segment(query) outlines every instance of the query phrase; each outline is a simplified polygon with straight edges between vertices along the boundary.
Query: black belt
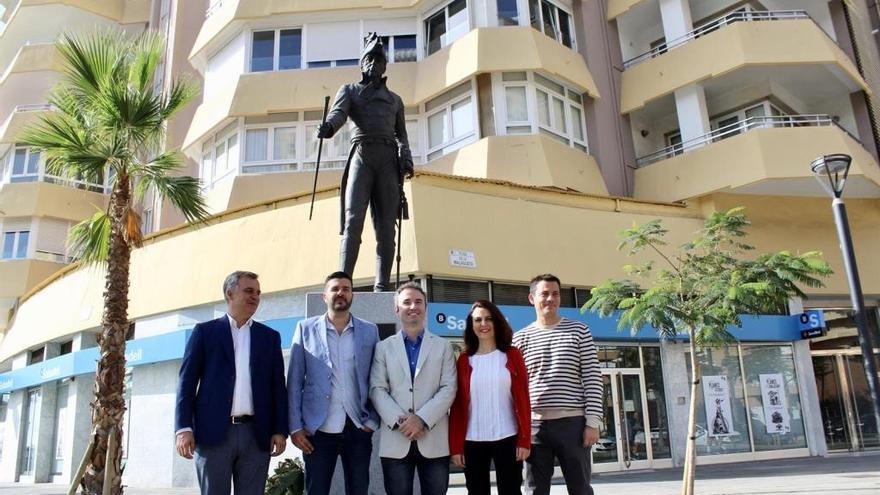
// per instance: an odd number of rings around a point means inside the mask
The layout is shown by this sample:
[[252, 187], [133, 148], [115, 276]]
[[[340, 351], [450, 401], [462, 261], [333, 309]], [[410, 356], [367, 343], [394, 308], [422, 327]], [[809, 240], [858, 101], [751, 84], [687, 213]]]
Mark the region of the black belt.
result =
[[232, 424], [239, 424], [250, 423], [254, 421], [254, 415], [241, 415], [239, 416], [231, 416], [230, 419]]
[[360, 145], [365, 144], [383, 144], [395, 147], [397, 147], [397, 142], [394, 138], [375, 136], [361, 136], [359, 137], [352, 138], [351, 143]]

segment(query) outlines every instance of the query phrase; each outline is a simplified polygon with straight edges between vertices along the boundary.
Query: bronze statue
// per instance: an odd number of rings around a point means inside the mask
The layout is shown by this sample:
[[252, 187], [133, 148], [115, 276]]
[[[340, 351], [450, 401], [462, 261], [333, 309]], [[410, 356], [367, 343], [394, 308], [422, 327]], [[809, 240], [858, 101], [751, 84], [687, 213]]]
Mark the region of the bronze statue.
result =
[[413, 165], [405, 124], [404, 108], [401, 98], [387, 87], [384, 75], [387, 59], [380, 39], [374, 32], [365, 37], [365, 47], [360, 61], [362, 74], [361, 82], [343, 85], [337, 93], [333, 106], [324, 123], [319, 127], [317, 136], [321, 139], [331, 138], [350, 118], [355, 126], [352, 134], [350, 151], [341, 182], [341, 227], [340, 270], [352, 275], [357, 260], [367, 207], [369, 204], [377, 242], [377, 261], [374, 291], [391, 290], [390, 274], [394, 259], [395, 245], [395, 220], [404, 217], [405, 200], [402, 195], [403, 176], [412, 177]]

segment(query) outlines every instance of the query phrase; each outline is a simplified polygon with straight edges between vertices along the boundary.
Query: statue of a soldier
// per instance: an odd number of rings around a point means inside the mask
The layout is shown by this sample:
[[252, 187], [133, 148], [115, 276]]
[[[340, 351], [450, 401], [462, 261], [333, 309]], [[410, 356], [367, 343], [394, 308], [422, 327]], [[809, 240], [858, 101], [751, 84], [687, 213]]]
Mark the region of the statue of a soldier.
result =
[[391, 290], [390, 277], [395, 251], [395, 224], [402, 205], [401, 196], [403, 176], [412, 177], [413, 165], [405, 125], [404, 108], [401, 98], [387, 88], [385, 73], [387, 60], [380, 38], [373, 32], [365, 38], [365, 47], [360, 61], [362, 74], [361, 82], [343, 85], [339, 90], [332, 108], [325, 122], [318, 129], [318, 138], [330, 138], [350, 118], [355, 126], [352, 133], [350, 154], [342, 177], [341, 190], [341, 227], [340, 270], [352, 275], [358, 256], [367, 207], [369, 204], [377, 243], [376, 251], [377, 257], [375, 291]]

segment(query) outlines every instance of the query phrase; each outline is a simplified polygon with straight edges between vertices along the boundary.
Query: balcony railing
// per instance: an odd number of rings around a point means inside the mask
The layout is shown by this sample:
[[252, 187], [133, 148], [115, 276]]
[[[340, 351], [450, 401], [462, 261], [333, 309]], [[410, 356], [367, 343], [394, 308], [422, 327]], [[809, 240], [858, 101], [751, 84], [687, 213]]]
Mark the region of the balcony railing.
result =
[[49, 111], [53, 110], [53, 105], [46, 103], [40, 104], [27, 104], [17, 105], [14, 110], [14, 113], [34, 112]]
[[751, 117], [717, 129], [707, 134], [672, 145], [650, 154], [637, 158], [636, 163], [638, 167], [646, 166], [708, 145], [713, 143], [754, 129], [792, 127], [809, 127], [836, 126], [858, 141], [858, 139], [841, 126], [829, 115], [814, 114], [812, 115], [795, 115]]
[[23, 173], [21, 174], [7, 174], [0, 178], [0, 184], [38, 182], [45, 182], [103, 194], [109, 193], [111, 189], [112, 185], [104, 185], [81, 180], [40, 173]]
[[730, 13], [701, 25], [683, 36], [663, 43], [646, 52], [623, 62], [624, 69], [659, 56], [690, 41], [705, 35], [733, 23], [753, 21], [768, 21], [802, 19], [811, 19], [805, 10], [777, 10], [775, 11], [738, 11]]

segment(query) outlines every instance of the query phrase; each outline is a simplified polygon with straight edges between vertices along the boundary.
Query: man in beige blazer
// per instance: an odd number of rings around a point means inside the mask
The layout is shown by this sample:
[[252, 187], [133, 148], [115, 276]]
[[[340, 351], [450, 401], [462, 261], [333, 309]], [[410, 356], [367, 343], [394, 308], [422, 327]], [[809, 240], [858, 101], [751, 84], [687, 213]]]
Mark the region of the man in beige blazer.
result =
[[447, 492], [449, 470], [448, 413], [456, 391], [456, 373], [452, 345], [443, 338], [432, 334], [425, 329], [426, 295], [420, 286], [411, 282], [399, 286], [395, 299], [396, 311], [402, 327], [401, 331], [376, 345], [370, 381], [370, 398], [381, 419], [379, 448], [386, 492], [390, 495], [412, 495], [414, 474], [418, 470], [422, 495], [441, 495]]

